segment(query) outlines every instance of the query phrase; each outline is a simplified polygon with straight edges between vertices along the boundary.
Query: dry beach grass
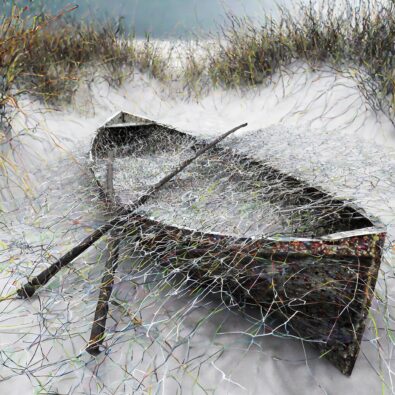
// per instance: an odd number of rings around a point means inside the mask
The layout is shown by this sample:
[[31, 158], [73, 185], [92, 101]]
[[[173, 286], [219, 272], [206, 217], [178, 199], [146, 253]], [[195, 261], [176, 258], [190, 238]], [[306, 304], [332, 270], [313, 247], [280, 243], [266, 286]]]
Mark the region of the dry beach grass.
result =
[[87, 23], [79, 21], [72, 17], [74, 6], [67, 6], [56, 15], [31, 15], [28, 8], [13, 6], [11, 15], [3, 14], [0, 24], [0, 64], [2, 79], [2, 104], [19, 94], [27, 92], [49, 102], [69, 100], [76, 88], [76, 82], [84, 76], [84, 69], [95, 70], [115, 85], [119, 85], [137, 69], [161, 81], [181, 80], [192, 91], [202, 92], [202, 85], [233, 87], [256, 85], [267, 81], [275, 72], [297, 60], [307, 62], [314, 69], [324, 64], [347, 71], [361, 82], [361, 88], [371, 102], [381, 109], [385, 101], [391, 108], [394, 101], [395, 73], [394, 50], [395, 28], [395, 4], [391, 2], [385, 3], [364, 1], [357, 5], [346, 2], [328, 2], [321, 6], [312, 3], [300, 6], [294, 14], [284, 9], [280, 11], [280, 16], [259, 21], [229, 15], [228, 21], [221, 29], [221, 33], [212, 35], [209, 43], [200, 42], [198, 55], [193, 50], [185, 51], [182, 70], [175, 71], [171, 59], [172, 46], [162, 47], [148, 36], [144, 40], [125, 33], [119, 22]]

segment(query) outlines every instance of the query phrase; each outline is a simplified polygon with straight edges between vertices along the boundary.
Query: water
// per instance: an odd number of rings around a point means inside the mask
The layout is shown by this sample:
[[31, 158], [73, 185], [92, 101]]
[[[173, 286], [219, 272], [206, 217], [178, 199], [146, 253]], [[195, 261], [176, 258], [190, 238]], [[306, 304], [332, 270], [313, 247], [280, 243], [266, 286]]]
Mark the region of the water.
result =
[[[161, 38], [174, 37], [190, 37], [192, 33], [204, 34], [210, 31], [217, 31], [219, 25], [226, 21], [226, 14], [230, 13], [239, 16], [248, 16], [259, 21], [265, 13], [276, 14], [277, 4], [285, 6], [292, 4], [289, 0], [195, 0], [122, 0], [110, 2], [106, 0], [80, 0], [78, 10], [73, 13], [76, 17], [90, 19], [94, 16], [115, 18], [116, 19], [122, 18], [122, 25], [125, 30], [134, 31], [138, 37], [150, 32], [153, 37]], [[23, 0], [18, 3], [27, 3], [34, 13], [42, 7], [54, 13], [69, 3], [62, 0], [40, 0], [32, 3]]]

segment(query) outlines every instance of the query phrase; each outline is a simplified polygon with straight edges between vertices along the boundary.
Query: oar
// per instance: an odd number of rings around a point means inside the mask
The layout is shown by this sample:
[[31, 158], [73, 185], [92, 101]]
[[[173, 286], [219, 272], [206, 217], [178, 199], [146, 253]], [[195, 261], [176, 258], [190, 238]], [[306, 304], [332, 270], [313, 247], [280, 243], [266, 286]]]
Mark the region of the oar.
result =
[[97, 241], [105, 234], [112, 229], [119, 226], [123, 226], [128, 223], [130, 217], [136, 209], [142, 205], [168, 182], [200, 156], [223, 140], [231, 134], [248, 125], [245, 123], [223, 134], [207, 145], [203, 147], [192, 157], [183, 162], [172, 172], [159, 181], [159, 182], [149, 189], [147, 193], [143, 195], [131, 204], [131, 211], [126, 215], [116, 217], [109, 222], [101, 226], [63, 256], [57, 260], [50, 266], [28, 282], [17, 291], [18, 296], [22, 298], [28, 298], [34, 295], [37, 289], [45, 284], [64, 267], [70, 263]]
[[112, 292], [114, 281], [114, 276], [118, 265], [119, 247], [121, 239], [121, 235], [114, 231], [112, 233], [109, 244], [109, 257], [107, 261], [102, 279], [99, 295], [95, 311], [91, 332], [90, 339], [86, 349], [88, 353], [95, 356], [100, 353], [100, 347], [103, 343], [105, 336], [105, 331], [107, 318], [109, 307], [109, 302]]

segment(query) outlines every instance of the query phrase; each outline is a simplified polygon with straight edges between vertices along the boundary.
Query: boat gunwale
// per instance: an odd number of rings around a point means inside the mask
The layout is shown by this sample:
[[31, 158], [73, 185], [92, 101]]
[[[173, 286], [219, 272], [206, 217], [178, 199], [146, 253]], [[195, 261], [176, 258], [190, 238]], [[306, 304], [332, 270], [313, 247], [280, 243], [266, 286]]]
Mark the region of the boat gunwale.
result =
[[[311, 186], [304, 180], [294, 175], [290, 175], [270, 165], [268, 165], [280, 175], [296, 181], [301, 184], [320, 193], [332, 198], [336, 201], [343, 203], [345, 208], [349, 208], [359, 214], [373, 225], [371, 226], [345, 231], [341, 231], [327, 234], [323, 236], [314, 238], [283, 235], [280, 233], [275, 236], [262, 236], [241, 237], [219, 232], [206, 232], [184, 226], [180, 226], [176, 224], [164, 223], [146, 215], [138, 215], [158, 225], [170, 227], [189, 233], [199, 234], [206, 237], [218, 237], [225, 239], [233, 240], [239, 244], [252, 243], [259, 241], [276, 242], [301, 242], [305, 243], [324, 242], [333, 242], [354, 237], [373, 235], [385, 236], [387, 232], [385, 225], [379, 219], [372, 215], [366, 213], [364, 209], [358, 206], [351, 200], [337, 198], [320, 186]], [[94, 146], [100, 132], [103, 130], [119, 129], [137, 126], [158, 126], [167, 129], [172, 133], [176, 133], [193, 138], [198, 143], [202, 144], [207, 143], [206, 139], [202, 137], [196, 136], [186, 131], [167, 124], [154, 121], [139, 115], [133, 114], [120, 110], [106, 120], [100, 127], [96, 129], [95, 134], [91, 142], [89, 154], [89, 167], [95, 179], [98, 186], [108, 202], [110, 198], [106, 193], [105, 187], [99, 181], [93, 166], [95, 162]], [[118, 123], [114, 125], [108, 124], [122, 114], [133, 117], [136, 121], [130, 122]], [[120, 208], [123, 213], [131, 214], [133, 210], [126, 204], [112, 200], [112, 203]], [[243, 158], [253, 161], [259, 161], [259, 158], [243, 154]], [[237, 151], [229, 147], [222, 147], [222, 149], [230, 149], [233, 154], [240, 155]]]

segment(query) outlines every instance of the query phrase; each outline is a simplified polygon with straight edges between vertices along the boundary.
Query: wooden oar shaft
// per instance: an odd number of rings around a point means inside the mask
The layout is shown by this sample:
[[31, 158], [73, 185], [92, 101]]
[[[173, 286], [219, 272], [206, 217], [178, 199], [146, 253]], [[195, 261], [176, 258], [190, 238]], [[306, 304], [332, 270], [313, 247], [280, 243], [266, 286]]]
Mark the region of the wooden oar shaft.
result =
[[114, 275], [118, 265], [119, 250], [119, 246], [121, 239], [121, 235], [113, 232], [109, 246], [109, 256], [102, 279], [99, 295], [94, 317], [89, 343], [86, 350], [92, 355], [98, 355], [100, 352], [100, 347], [103, 343], [105, 335], [105, 331], [110, 299], [114, 282]]
[[80, 255], [93, 244], [101, 238], [105, 234], [114, 227], [113, 221], [101, 226], [69, 251], [50, 266], [35, 277], [34, 277], [17, 291], [18, 297], [27, 298], [33, 296], [37, 288], [45, 284], [64, 267], [66, 266]]
[[183, 162], [172, 172], [163, 178], [156, 184], [145, 194], [140, 197], [136, 202], [132, 204], [133, 209], [137, 208], [143, 204], [169, 181], [182, 171], [194, 161], [203, 154], [207, 151], [215, 146], [231, 134], [244, 127], [247, 126], [247, 122], [230, 130], [217, 138], [207, 145], [198, 150], [194, 156], [188, 159]]
[[[128, 223], [129, 216], [117, 217], [100, 227], [82, 241], [63, 256], [57, 260], [49, 267], [33, 278], [26, 284], [17, 291], [18, 296], [24, 298], [28, 298], [34, 295], [35, 291], [40, 287], [44, 285], [64, 267], [74, 260], [110, 230], [117, 226], [122, 226]], [[247, 126], [247, 122], [232, 129], [220, 136], [210, 143], [203, 147], [191, 158], [186, 160], [182, 163], [171, 173], [163, 178], [156, 184], [145, 194], [130, 205], [132, 209], [130, 215], [134, 213], [132, 212], [142, 205], [162, 187], [200, 156], [223, 140], [231, 134], [244, 127]]]

